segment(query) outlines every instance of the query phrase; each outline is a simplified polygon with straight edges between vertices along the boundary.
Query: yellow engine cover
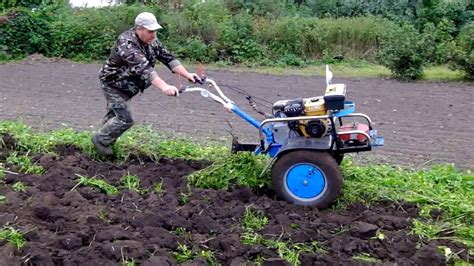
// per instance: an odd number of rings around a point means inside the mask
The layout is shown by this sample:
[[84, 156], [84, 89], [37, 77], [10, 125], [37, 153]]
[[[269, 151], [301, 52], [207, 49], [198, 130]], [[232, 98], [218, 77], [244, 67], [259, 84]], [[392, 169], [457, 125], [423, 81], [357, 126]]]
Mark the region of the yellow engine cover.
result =
[[305, 115], [308, 116], [313, 116], [324, 115], [328, 112], [325, 106], [325, 102], [323, 98], [323, 96], [321, 96], [317, 97], [307, 98], [303, 99], [304, 103], [304, 107]]
[[[324, 115], [328, 112], [325, 106], [325, 102], [323, 98], [323, 96], [320, 96], [318, 97], [307, 98], [303, 99], [304, 105], [304, 111], [306, 116], [315, 116]], [[299, 121], [299, 129], [302, 134], [307, 137], [311, 137], [306, 131], [306, 127], [308, 123], [311, 120], [303, 120]], [[325, 125], [326, 131], [323, 133], [326, 134], [327, 130], [327, 121], [325, 119], [320, 121]]]

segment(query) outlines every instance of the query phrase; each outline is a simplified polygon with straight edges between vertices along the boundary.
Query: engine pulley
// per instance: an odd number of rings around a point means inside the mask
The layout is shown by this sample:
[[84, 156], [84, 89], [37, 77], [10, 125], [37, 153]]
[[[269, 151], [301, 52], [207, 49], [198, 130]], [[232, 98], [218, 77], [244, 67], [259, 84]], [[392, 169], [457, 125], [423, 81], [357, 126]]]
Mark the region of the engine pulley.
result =
[[319, 138], [323, 137], [327, 132], [328, 128], [328, 124], [326, 120], [321, 119], [317, 119], [315, 120], [311, 120], [306, 123], [300, 123], [300, 124], [299, 128], [302, 134], [308, 137]]

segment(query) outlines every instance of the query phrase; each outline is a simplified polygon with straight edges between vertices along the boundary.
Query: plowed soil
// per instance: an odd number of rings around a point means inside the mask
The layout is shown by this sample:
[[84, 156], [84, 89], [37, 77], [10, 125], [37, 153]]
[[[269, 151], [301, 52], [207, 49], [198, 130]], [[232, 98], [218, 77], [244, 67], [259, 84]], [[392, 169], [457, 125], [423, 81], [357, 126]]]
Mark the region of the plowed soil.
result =
[[[119, 265], [129, 260], [142, 265], [177, 265], [178, 245], [186, 245], [195, 255], [182, 265], [207, 265], [206, 260], [196, 255], [203, 250], [213, 250], [216, 262], [223, 265], [237, 265], [262, 258], [265, 265], [288, 265], [285, 261], [280, 260], [278, 250], [260, 245], [246, 245], [240, 240], [244, 234], [242, 219], [248, 208], [269, 218], [269, 224], [257, 232], [266, 239], [294, 243], [314, 244], [314, 251], [299, 253], [299, 259], [302, 265], [352, 264], [363, 262], [355, 258], [368, 257], [383, 262], [399, 263], [405, 265], [445, 265], [446, 259], [438, 250], [437, 245], [447, 246], [466, 259], [466, 248], [450, 241], [438, 241], [425, 242], [411, 233], [411, 219], [418, 216], [418, 209], [413, 205], [381, 202], [371, 207], [356, 205], [337, 211], [319, 211], [315, 208], [296, 206], [275, 199], [271, 192], [258, 194], [245, 188], [236, 187], [228, 191], [218, 190], [188, 189], [184, 177], [208, 164], [204, 162], [163, 159], [156, 162], [148, 158], [133, 158], [121, 165], [105, 162], [97, 162], [72, 147], [60, 147], [57, 155], [36, 156], [37, 163], [44, 167], [45, 173], [40, 176], [28, 174], [6, 174], [5, 183], [0, 185], [0, 194], [6, 195], [6, 203], [0, 205], [0, 226], [12, 224], [26, 235], [26, 246], [18, 250], [4, 242], [0, 242], [1, 265]], [[155, 184], [162, 182], [163, 193], [150, 191], [142, 193], [123, 189], [116, 195], [107, 195], [98, 189], [85, 186], [77, 186], [78, 175], [95, 176], [105, 179], [111, 184], [120, 187], [120, 178], [128, 173], [140, 177], [140, 189], [149, 189]], [[27, 192], [14, 192], [10, 186], [19, 180], [29, 187]], [[3, 157], [9, 152], [3, 149]], [[183, 195], [189, 195], [185, 201]]]
[[[448, 240], [425, 241], [412, 234], [412, 219], [419, 216], [417, 206], [402, 203], [380, 202], [372, 206], [353, 205], [343, 210], [319, 210], [309, 207], [295, 206], [276, 199], [270, 190], [257, 192], [237, 186], [227, 191], [188, 188], [184, 177], [210, 163], [162, 158], [157, 161], [146, 158], [133, 157], [123, 164], [94, 161], [74, 147], [57, 147], [58, 155], [38, 155], [33, 159], [46, 170], [42, 176], [27, 174], [6, 174], [4, 184], [0, 184], [0, 194], [7, 198], [0, 206], [0, 226], [13, 225], [26, 235], [26, 246], [19, 250], [0, 240], [0, 265], [120, 265], [131, 260], [141, 265], [207, 265], [207, 261], [197, 255], [204, 250], [213, 250], [217, 263], [225, 265], [242, 265], [249, 261], [264, 260], [263, 265], [287, 265], [279, 257], [278, 250], [260, 245], [248, 245], [241, 243], [245, 232], [241, 221], [248, 208], [269, 218], [269, 224], [257, 232], [266, 240], [282, 241], [288, 244], [302, 243], [313, 248], [311, 252], [301, 252], [298, 257], [302, 265], [344, 265], [370, 263], [365, 258], [376, 259], [375, 263], [395, 263], [405, 265], [445, 265], [447, 260], [438, 250], [437, 246], [446, 246], [466, 260], [466, 248]], [[334, 81], [348, 84], [348, 97], [358, 104], [358, 111], [369, 115], [386, 139], [386, 146], [379, 150], [355, 157], [365, 163], [389, 163], [419, 167], [437, 163], [452, 163], [459, 167], [472, 169], [474, 165], [472, 137], [473, 85], [458, 83], [401, 83], [390, 80], [362, 79], [338, 79], [336, 72]], [[106, 103], [98, 87], [97, 74], [100, 64], [78, 64], [66, 61], [34, 57], [19, 63], [0, 65], [0, 119], [21, 119], [34, 128], [42, 130], [56, 129], [65, 126], [81, 130], [97, 130]], [[136, 123], [151, 123], [156, 130], [180, 134], [196, 139], [228, 139], [229, 131], [243, 140], [255, 141], [258, 135], [256, 130], [212, 102], [193, 94], [169, 97], [150, 89], [134, 99], [132, 107]], [[223, 71], [208, 71], [207, 75], [228, 89], [228, 95], [247, 111], [252, 112], [243, 95], [234, 89], [239, 88], [259, 99], [271, 102], [282, 99], [317, 96], [324, 91], [324, 77], [277, 76]], [[120, 188], [120, 178], [127, 173], [139, 176], [142, 193], [121, 188], [117, 195], [109, 195], [95, 188], [76, 184], [79, 176], [97, 176]], [[0, 152], [0, 162], [4, 162], [16, 142], [8, 136], [2, 136], [4, 144]], [[194, 258], [180, 263], [177, 257], [185, 244]], [[27, 192], [14, 192], [11, 185], [19, 181], [28, 186]], [[154, 192], [151, 188], [161, 181], [163, 193]], [[171, 83], [176, 83], [164, 69], [160, 74]], [[19, 170], [7, 165], [14, 172]]]

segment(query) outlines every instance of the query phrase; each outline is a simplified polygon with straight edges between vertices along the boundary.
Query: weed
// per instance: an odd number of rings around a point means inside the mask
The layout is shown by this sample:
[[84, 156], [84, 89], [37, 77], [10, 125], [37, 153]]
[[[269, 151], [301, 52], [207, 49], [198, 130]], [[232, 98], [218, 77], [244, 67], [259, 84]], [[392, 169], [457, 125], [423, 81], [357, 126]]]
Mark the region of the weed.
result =
[[251, 245], [256, 244], [260, 244], [264, 242], [264, 238], [259, 234], [251, 231], [245, 231], [240, 237], [241, 242], [244, 244]]
[[248, 206], [246, 206], [246, 210], [244, 215], [242, 219], [242, 223], [243, 227], [246, 231], [257, 231], [262, 229], [269, 223], [269, 219], [260, 211], [254, 211]]
[[36, 165], [32, 163], [31, 158], [26, 155], [20, 155], [19, 156], [17, 152], [12, 152], [7, 159], [6, 162], [13, 165], [17, 166], [19, 170], [19, 172], [26, 173], [35, 174], [39, 175], [43, 174], [44, 170], [42, 166]]
[[206, 258], [208, 265], [213, 266], [220, 265], [218, 264], [213, 251], [209, 250], [201, 250], [198, 255], [198, 257]]
[[163, 181], [161, 181], [156, 183], [155, 183], [153, 187], [153, 191], [159, 195], [162, 195], [164, 192], [163, 185]]
[[28, 188], [26, 185], [19, 181], [12, 185], [12, 189], [16, 192], [20, 192], [24, 193], [27, 192], [27, 188]]
[[[474, 192], [474, 175], [469, 171], [463, 172], [449, 165], [435, 166], [427, 170], [409, 170], [383, 165], [360, 166], [349, 160], [344, 160], [342, 166], [345, 179], [343, 190], [351, 193], [345, 193], [338, 200], [337, 208], [342, 208], [351, 203], [358, 202], [370, 204], [378, 200], [388, 200], [398, 202], [407, 202], [416, 203], [420, 209], [425, 222], [414, 221], [414, 233], [419, 234], [424, 238], [430, 239], [437, 236], [441, 232], [454, 231], [456, 237], [470, 247], [474, 245], [474, 230], [471, 222], [474, 218]], [[443, 215], [439, 221], [431, 221], [429, 214], [434, 209], [443, 209]]]
[[125, 256], [123, 250], [123, 246], [121, 249], [122, 265], [123, 266], [136, 266], [137, 264], [133, 258], [131, 260]]
[[0, 231], [0, 240], [2, 240], [6, 241], [18, 249], [20, 249], [25, 245], [26, 241], [24, 238], [23, 234], [19, 231], [10, 226], [4, 226]]
[[134, 259], [131, 260], [125, 259], [122, 261], [122, 265], [125, 266], [136, 266], [137, 264]]
[[373, 257], [366, 253], [362, 253], [357, 255], [356, 255], [351, 258], [358, 261], [359, 261], [371, 263], [381, 263], [382, 261], [378, 259]]
[[189, 185], [201, 188], [224, 189], [228, 189], [232, 184], [243, 185], [254, 189], [265, 187], [269, 187], [271, 182], [269, 176], [260, 177], [260, 175], [268, 162], [266, 156], [256, 156], [248, 152], [239, 152], [239, 153], [223, 156], [217, 159], [213, 165], [200, 171], [195, 172], [187, 177]]
[[447, 223], [429, 223], [423, 222], [417, 219], [416, 219], [414, 220], [413, 221], [413, 227], [411, 233], [419, 236], [424, 240], [430, 240], [438, 237], [441, 233], [450, 234], [454, 232], [454, 228], [452, 227]]
[[122, 184], [126, 189], [138, 192], [138, 193], [142, 193], [143, 192], [140, 188], [140, 179], [136, 176], [129, 173], [127, 173], [127, 175], [122, 176], [120, 180]]
[[181, 206], [186, 204], [189, 203], [191, 194], [190, 192], [188, 193], [182, 193], [180, 194], [180, 198], [178, 200], [180, 206], [181, 204]]
[[5, 170], [3, 164], [0, 164], [0, 183], [3, 183], [4, 182], [5, 174]]
[[118, 193], [118, 189], [115, 187], [109, 184], [104, 180], [98, 179], [92, 177], [88, 177], [76, 174], [79, 178], [76, 185], [71, 189], [71, 191], [78, 187], [79, 186], [89, 186], [95, 188], [97, 188], [104, 192], [108, 195], [114, 195]]
[[186, 228], [179, 227], [174, 230], [174, 231], [176, 235], [181, 236], [187, 238], [191, 238], [192, 234], [185, 229]]
[[300, 228], [300, 225], [295, 223], [291, 223], [290, 225], [290, 229], [291, 228], [295, 230]]
[[[171, 135], [160, 135], [155, 132], [151, 126], [142, 125], [133, 128], [122, 135], [113, 148], [117, 157], [119, 162], [127, 159], [131, 153], [140, 154], [145, 154], [155, 158], [162, 157], [179, 158], [199, 160], [212, 160], [224, 156], [229, 150], [219, 143], [209, 143], [200, 144], [188, 139], [172, 137]], [[0, 121], [0, 134], [8, 133], [15, 137], [17, 150], [23, 152], [30, 152], [31, 154], [48, 153], [54, 153], [56, 145], [63, 145], [68, 144], [76, 147], [95, 158], [100, 158], [92, 144], [90, 132], [78, 132], [70, 128], [64, 128], [59, 130], [43, 133], [36, 133], [24, 123], [16, 121]]]
[[385, 234], [382, 234], [384, 233], [380, 230], [379, 229], [376, 233], [375, 237], [372, 238], [377, 239], [381, 241], [385, 239]]
[[0, 203], [5, 203], [6, 199], [6, 197], [2, 195], [0, 195]]
[[190, 260], [192, 260], [194, 257], [192, 250], [191, 250], [184, 244], [178, 243], [177, 251], [173, 252], [178, 263], [184, 262]]

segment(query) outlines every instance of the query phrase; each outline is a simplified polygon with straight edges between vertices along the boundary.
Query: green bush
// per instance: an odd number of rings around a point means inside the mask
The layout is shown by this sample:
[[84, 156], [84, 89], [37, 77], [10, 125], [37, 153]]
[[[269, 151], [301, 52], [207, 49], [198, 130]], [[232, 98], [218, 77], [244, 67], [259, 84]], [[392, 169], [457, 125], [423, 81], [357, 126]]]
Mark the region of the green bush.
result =
[[64, 14], [64, 17], [59, 17], [52, 25], [53, 30], [52, 35], [54, 42], [52, 46], [51, 55], [82, 60], [95, 60], [103, 58], [108, 52], [118, 34], [116, 31], [116, 26], [108, 9], [90, 9], [88, 10], [77, 10], [72, 16], [69, 14]]
[[273, 0], [255, 0], [251, 1], [247, 0], [223, 0], [225, 6], [231, 13], [235, 14], [246, 13], [255, 17], [266, 17], [275, 19], [283, 16], [294, 15], [297, 13], [297, 8], [291, 1]]
[[454, 25], [457, 31], [452, 32], [453, 36], [457, 35], [459, 30], [462, 26], [467, 24], [471, 22], [474, 14], [472, 5], [471, 3], [469, 7], [469, 1], [457, 0], [445, 1], [447, 0], [423, 0], [419, 6], [417, 10], [416, 16], [416, 20], [412, 21], [416, 26], [417, 24], [419, 29], [427, 23], [432, 23], [436, 25], [443, 21], [448, 21]]
[[292, 54], [306, 60], [322, 59], [333, 58], [337, 56], [354, 59], [374, 57], [377, 46], [377, 39], [388, 29], [395, 27], [393, 23], [373, 17], [361, 17], [357, 18], [322, 19], [312, 18], [284, 18], [274, 21], [268, 20], [260, 27], [260, 31], [258, 37], [261, 42], [269, 47], [274, 53], [283, 55]]
[[250, 15], [244, 14], [237, 14], [226, 22], [222, 24], [221, 30], [217, 41], [216, 48], [219, 52], [219, 59], [224, 60], [230, 60], [231, 62], [240, 63], [246, 61], [259, 61], [263, 56], [263, 49], [255, 38], [255, 31], [254, 26], [255, 24]]
[[416, 29], [411, 25], [405, 24], [400, 27], [388, 32], [381, 40], [377, 56], [380, 63], [390, 69], [394, 77], [401, 80], [415, 80], [421, 78], [423, 74], [423, 68], [428, 50], [426, 47], [426, 43]]
[[[417, 0], [413, 1], [399, 0], [352, 1], [334, 0], [307, 0], [296, 6], [295, 1], [277, 0], [208, 0], [204, 2], [197, 0], [186, 0], [182, 6], [177, 7], [170, 1], [147, 1], [148, 5], [125, 5], [103, 8], [73, 8], [63, 5], [41, 5], [34, 10], [22, 9], [11, 9], [7, 11], [11, 20], [0, 26], [0, 60], [22, 57], [34, 53], [41, 53], [47, 56], [57, 56], [79, 60], [103, 60], [109, 53], [109, 49], [118, 35], [133, 26], [135, 16], [141, 11], [149, 11], [155, 14], [164, 28], [158, 32], [159, 38], [171, 52], [182, 58], [206, 63], [218, 61], [251, 65], [301, 66], [313, 60], [358, 59], [374, 62], [376, 57], [393, 71], [395, 76], [406, 79], [417, 79], [422, 73], [420, 58], [434, 64], [445, 63], [451, 55], [451, 45], [461, 26], [472, 18], [472, 7], [460, 1]], [[416, 27], [406, 32], [393, 30], [399, 24], [375, 16], [382, 16], [397, 21], [407, 20]], [[42, 3], [59, 3], [63, 0], [43, 0]], [[8, 0], [8, 3], [19, 2], [15, 0]], [[132, 0], [127, 2], [144, 2]], [[455, 50], [463, 49], [464, 45]]]
[[65, 10], [56, 15], [55, 21], [51, 25], [51, 34], [54, 41], [51, 48], [49, 55], [64, 57], [88, 61], [93, 60], [104, 59], [109, 53], [111, 47], [119, 34], [133, 26], [135, 17], [143, 10], [154, 12], [153, 10], [139, 6], [119, 6], [121, 7], [94, 8], [70, 10]]
[[474, 79], [474, 23], [471, 23], [463, 28], [460, 33], [456, 40], [456, 44], [453, 50], [452, 55], [452, 59], [451, 63], [453, 68], [461, 70], [465, 73], [466, 78], [470, 79]]
[[449, 58], [450, 44], [454, 38], [452, 37], [453, 33], [456, 29], [454, 25], [451, 21], [445, 19], [440, 21], [437, 26], [430, 22], [426, 24], [423, 30], [423, 37], [426, 42], [426, 47], [428, 48], [426, 61], [430, 63], [443, 64], [447, 62]]
[[55, 4], [64, 4], [68, 1], [62, 0], [2, 0], [0, 3], [0, 10], [5, 9], [7, 9], [17, 7], [35, 8], [48, 4], [48, 5]]
[[43, 17], [41, 12], [32, 12], [26, 9], [20, 8], [9, 10], [8, 15], [9, 19], [8, 23], [0, 24], [0, 50], [1, 57], [7, 59], [20, 57], [34, 53], [46, 53], [50, 44], [50, 34], [51, 30], [48, 21]]
[[215, 55], [214, 50], [207, 46], [202, 39], [195, 37], [196, 38], [191, 38], [187, 40], [184, 44], [178, 46], [175, 50], [175, 54], [180, 58], [185, 58], [195, 62], [208, 63], [214, 59]]

